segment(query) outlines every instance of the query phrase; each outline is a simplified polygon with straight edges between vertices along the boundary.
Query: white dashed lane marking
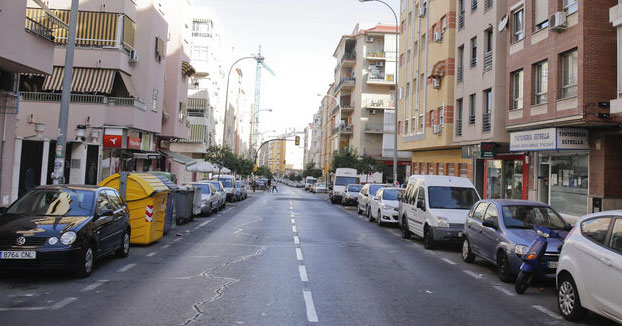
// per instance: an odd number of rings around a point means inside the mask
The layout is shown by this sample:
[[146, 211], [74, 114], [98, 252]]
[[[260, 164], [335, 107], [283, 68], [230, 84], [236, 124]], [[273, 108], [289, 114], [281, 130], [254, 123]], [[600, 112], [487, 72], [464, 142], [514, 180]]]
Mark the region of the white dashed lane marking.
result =
[[79, 298], [73, 297], [69, 297], [62, 300], [51, 306], [37, 307], [0, 307], [0, 312], [5, 311], [30, 311], [51, 310], [57, 310], [62, 308], [66, 306], [72, 302], [78, 299]]
[[298, 236], [294, 236], [294, 242], [296, 245], [300, 244], [300, 241]]
[[292, 224], [295, 224], [295, 219], [292, 218], [291, 221]]
[[170, 247], [170, 245], [168, 244], [165, 245], [164, 246], [163, 244], [162, 249], [166, 249]]
[[198, 226], [203, 227], [210, 223], [212, 220], [207, 220], [209, 221], [206, 221], [200, 224], [200, 225]]
[[478, 274], [474, 272], [466, 270], [463, 270], [463, 272], [477, 279], [482, 279], [483, 277], [483, 275], [482, 274]]
[[156, 252], [152, 252], [148, 254], [147, 253], [146, 257], [152, 257], [156, 255], [158, 253]]
[[515, 293], [511, 291], [506, 289], [502, 286], [498, 285], [492, 287], [503, 293], [509, 296], [515, 296]]
[[129, 264], [123, 267], [116, 271], [119, 272], [125, 272], [135, 267], [137, 265], [134, 263], [130, 263], [132, 264]]
[[300, 248], [296, 248], [296, 256], [297, 260], [301, 261], [303, 260], [303, 256], [302, 252]]
[[307, 318], [309, 322], [319, 322], [318, 318], [313, 301], [312, 294], [310, 291], [303, 291], [303, 295], [305, 303], [306, 308]]
[[537, 305], [533, 305], [532, 307], [541, 312], [547, 315], [552, 318], [556, 319], [557, 320], [562, 320], [562, 317], [548, 309], [544, 307]]
[[456, 265], [458, 264], [454, 262], [449, 259], [445, 258], [442, 258], [440, 259], [447, 263], [451, 265]]
[[297, 229], [295, 225], [293, 225], [292, 228], [292, 232], [297, 233]]
[[299, 265], [299, 270], [300, 278], [302, 282], [308, 282], [308, 276], [306, 271], [306, 267], [301, 265], [300, 267]]
[[99, 280], [87, 286], [80, 291], [83, 292], [91, 291], [108, 282], [108, 280]]

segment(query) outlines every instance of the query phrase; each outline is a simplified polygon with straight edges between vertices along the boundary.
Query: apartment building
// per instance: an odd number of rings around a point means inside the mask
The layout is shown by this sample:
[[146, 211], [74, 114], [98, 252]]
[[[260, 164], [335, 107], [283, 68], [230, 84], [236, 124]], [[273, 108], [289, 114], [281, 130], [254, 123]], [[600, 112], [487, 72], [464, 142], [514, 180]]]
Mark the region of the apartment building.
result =
[[[526, 1], [508, 0], [507, 24], [503, 21], [499, 28], [508, 33], [507, 88], [507, 112], [506, 125], [510, 135], [510, 151], [519, 156], [525, 155], [522, 169], [516, 169], [507, 177], [513, 179], [512, 189], [520, 189], [531, 199], [547, 203], [563, 214], [569, 216], [580, 216], [589, 212], [622, 207], [622, 190], [619, 176], [622, 164], [617, 156], [621, 149], [619, 126], [621, 117], [610, 112], [610, 100], [616, 99], [616, 31], [609, 21], [610, 8], [616, 6], [618, 1], [584, 1], [574, 0], [552, 1]], [[510, 184], [502, 184], [505, 190]]]
[[259, 156], [259, 166], [266, 166], [270, 169], [273, 174], [283, 174], [286, 168], [286, 156], [287, 146], [285, 140], [279, 140], [275, 141], [272, 141], [263, 146], [260, 151]]
[[505, 129], [506, 109], [506, 69], [508, 33], [498, 30], [498, 23], [507, 18], [507, 4], [506, 0], [484, 1], [456, 0], [456, 20], [455, 63], [456, 67], [454, 97], [454, 135], [453, 144], [462, 146], [462, 158], [472, 159], [472, 169], [473, 181], [481, 195], [486, 198], [502, 198], [527, 199], [527, 194], [515, 187], [515, 183], [526, 184], [527, 174], [523, 173], [526, 157], [509, 153], [509, 137]]
[[[360, 155], [369, 155], [385, 165], [384, 174], [385, 178], [392, 178], [394, 140], [395, 88], [395, 75], [397, 60], [396, 42], [397, 30], [396, 26], [380, 25], [360, 31], [357, 24], [352, 34], [342, 36], [333, 54], [337, 61], [334, 86], [328, 98], [333, 100], [326, 103], [334, 120], [332, 125], [330, 151], [339, 151], [347, 146], [357, 149]], [[398, 175], [399, 180], [403, 181], [409, 161], [409, 153], [401, 152], [397, 154], [400, 161]]]
[[321, 111], [319, 111], [313, 115], [313, 122], [310, 126], [310, 134], [309, 154], [306, 158], [305, 164], [308, 163], [313, 162], [317, 168], [323, 169], [321, 161], [322, 127], [322, 118]]
[[[0, 61], [0, 117], [2, 121], [0, 125], [0, 134], [3, 135], [0, 145], [0, 206], [6, 206], [16, 199], [18, 193], [14, 189], [13, 185], [19, 181], [21, 152], [23, 139], [16, 137], [16, 126], [18, 122], [18, 113], [23, 109], [20, 101], [19, 84], [20, 74], [35, 75], [43, 76], [52, 74], [54, 49], [53, 36], [53, 30], [33, 20], [26, 17], [27, 1], [5, 1], [0, 4]], [[46, 126], [33, 124], [28, 127], [29, 136], [39, 136], [44, 130]], [[63, 28], [59, 21], [55, 21], [55, 28]], [[37, 177], [36, 173], [28, 177], [33, 180]]]
[[398, 114], [398, 149], [411, 152], [412, 166], [411, 172], [415, 174], [452, 175], [473, 178], [473, 160], [462, 156], [461, 146], [454, 143], [454, 105], [456, 34], [456, 1], [409, 1], [403, 0], [401, 4], [400, 17], [400, 66]]
[[[122, 171], [170, 170], [173, 162], [156, 150], [168, 148], [168, 138], [188, 136], [185, 111], [185, 80], [192, 71], [188, 66], [181, 44], [167, 46], [167, 39], [182, 41], [173, 35], [182, 29], [169, 29], [168, 20], [180, 23], [174, 10], [161, 1], [110, 0], [97, 2], [81, 1], [79, 5], [77, 33], [67, 136], [68, 140], [65, 167], [65, 182], [77, 184], [94, 184], [111, 174]], [[53, 67], [49, 75], [33, 73], [21, 74], [19, 88], [21, 96], [20, 109], [16, 117], [10, 200], [37, 185], [51, 183], [50, 173], [53, 169], [55, 140], [58, 136], [58, 120], [65, 59], [66, 29], [58, 27], [58, 20], [66, 24], [69, 20], [70, 0], [50, 0], [48, 12], [36, 6], [27, 6], [24, 16], [27, 21], [37, 25], [40, 31], [49, 31], [49, 40], [53, 41]], [[167, 54], [176, 54], [167, 62]]]

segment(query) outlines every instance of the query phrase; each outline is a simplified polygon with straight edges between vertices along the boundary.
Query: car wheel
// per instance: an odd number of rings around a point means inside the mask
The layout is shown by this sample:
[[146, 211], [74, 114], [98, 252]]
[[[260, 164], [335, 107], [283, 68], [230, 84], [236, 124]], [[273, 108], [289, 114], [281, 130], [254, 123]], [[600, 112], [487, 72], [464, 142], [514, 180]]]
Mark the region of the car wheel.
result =
[[498, 256], [497, 257], [497, 268], [499, 276], [499, 277], [502, 282], [509, 283], [513, 281], [513, 276], [510, 269], [509, 260], [505, 252], [499, 252]]
[[404, 239], [408, 239], [411, 237], [411, 233], [408, 227], [408, 224], [406, 216], [403, 216], [402, 219], [401, 227], [402, 231], [402, 238]]
[[521, 294], [522, 294], [526, 291], [530, 284], [533, 278], [533, 273], [525, 272], [524, 271], [520, 271], [516, 280], [515, 285], [515, 289], [516, 293]]
[[372, 215], [371, 210], [369, 207], [367, 210], [367, 214], [368, 220], [369, 222], [373, 222], [374, 220], [373, 216]]
[[427, 224], [424, 228], [424, 232], [423, 243], [425, 249], [431, 250], [435, 248], [436, 244], [433, 238], [432, 230]]
[[361, 215], [362, 213], [362, 212], [360, 208], [361, 207], [357, 205], [357, 214]]
[[206, 216], [211, 216], [212, 212], [213, 209], [211, 203], [210, 206], [209, 206], [207, 211]]
[[469, 263], [473, 263], [475, 259], [475, 256], [472, 251], [468, 239], [465, 238], [462, 248], [462, 258], [464, 262]]
[[382, 217], [381, 219], [382, 215], [380, 209], [378, 212], [377, 218], [377, 222], [378, 226], [383, 226], [384, 223], [382, 221]]
[[120, 258], [124, 258], [128, 256], [129, 255], [130, 247], [130, 234], [128, 230], [127, 229], [124, 233], [122, 243], [120, 247], [116, 250], [115, 255]]
[[582, 319], [588, 311], [582, 307], [577, 288], [575, 283], [571, 276], [567, 275], [562, 275], [560, 279], [558, 287], [558, 307], [562, 316], [567, 320], [572, 321], [578, 321]]
[[85, 249], [82, 250], [80, 257], [81, 257], [76, 268], [75, 273], [77, 277], [83, 278], [87, 277], [91, 274], [93, 267], [95, 254], [94, 251], [93, 246], [89, 244], [90, 245], [85, 245]]

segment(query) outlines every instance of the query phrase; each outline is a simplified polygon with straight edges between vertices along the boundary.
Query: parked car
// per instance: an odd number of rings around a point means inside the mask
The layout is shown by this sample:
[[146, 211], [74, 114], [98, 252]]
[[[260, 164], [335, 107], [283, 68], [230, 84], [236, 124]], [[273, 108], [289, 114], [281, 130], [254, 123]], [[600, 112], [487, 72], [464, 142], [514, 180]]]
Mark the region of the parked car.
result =
[[309, 176], [308, 175], [305, 179], [304, 187], [305, 191], [312, 191], [313, 185], [317, 183], [317, 179], [313, 177]]
[[313, 193], [326, 193], [328, 192], [328, 188], [327, 188], [326, 184], [321, 183], [317, 183], [313, 185], [312, 190]]
[[37, 187], [26, 193], [10, 206], [1, 210], [0, 223], [0, 269], [24, 269], [29, 270], [68, 269], [79, 277], [85, 277], [91, 274], [95, 259], [114, 253], [119, 257], [127, 257], [130, 249], [130, 236], [131, 232], [128, 208], [117, 191], [113, 188], [93, 186], [55, 185]]
[[412, 234], [423, 239], [425, 249], [433, 249], [438, 241], [461, 243], [466, 219], [471, 208], [480, 198], [475, 188], [469, 179], [461, 177], [428, 175], [414, 175], [409, 178], [405, 194], [400, 202], [400, 213], [399, 223], [402, 230], [402, 236], [407, 239]]
[[228, 175], [220, 175], [220, 176], [212, 178], [213, 181], [220, 181], [224, 187], [224, 188], [226, 195], [226, 201], [231, 202], [231, 203], [237, 200], [235, 184], [236, 181], [234, 176]]
[[349, 184], [346, 188], [342, 201], [342, 205], [346, 206], [348, 205], [352, 205], [356, 206], [358, 203], [358, 195], [361, 190], [363, 186], [360, 184]]
[[392, 187], [388, 184], [378, 184], [368, 183], [363, 186], [360, 191], [358, 195], [357, 212], [359, 214], [363, 214], [363, 213], [367, 215], [370, 207], [370, 202], [371, 200], [378, 190], [384, 187]]
[[381, 226], [385, 223], [398, 223], [399, 211], [399, 205], [398, 198], [404, 193], [404, 189], [398, 188], [380, 188], [370, 202], [370, 208], [368, 211], [368, 217], [370, 222], [376, 220], [377, 224]]
[[220, 205], [220, 197], [216, 190], [215, 186], [211, 183], [197, 182], [190, 185], [200, 188], [201, 192], [201, 215], [205, 215], [210, 216], [214, 212], [218, 212]]
[[217, 204], [218, 210], [224, 209], [226, 205], [226, 191], [221, 181], [213, 180], [203, 180], [205, 181], [201, 181], [201, 183], [209, 183], [215, 186], [217, 201], [219, 204], [218, 206]]
[[588, 215], [581, 219], [567, 236], [561, 252], [557, 272], [558, 307], [561, 314], [567, 320], [576, 321], [581, 319], [585, 314], [589, 310], [622, 324], [622, 211], [607, 211]]
[[[510, 282], [514, 280], [520, 271], [523, 256], [532, 242], [538, 235], [533, 226], [542, 226], [558, 232], [563, 238], [571, 227], [554, 209], [543, 203], [529, 201], [497, 199], [499, 200], [482, 200], [475, 204], [469, 213], [464, 228], [464, 237], [462, 249], [462, 257], [465, 262], [472, 263], [477, 256], [491, 262], [497, 266], [498, 274], [501, 281]], [[554, 277], [559, 257], [559, 250], [562, 244], [562, 240], [550, 238], [547, 242], [547, 246], [541, 261], [544, 270], [548, 277]]]
[[238, 198], [238, 202], [239, 200], [243, 200], [247, 198], [247, 194], [246, 185], [243, 181], [239, 180], [236, 180], [236, 193]]

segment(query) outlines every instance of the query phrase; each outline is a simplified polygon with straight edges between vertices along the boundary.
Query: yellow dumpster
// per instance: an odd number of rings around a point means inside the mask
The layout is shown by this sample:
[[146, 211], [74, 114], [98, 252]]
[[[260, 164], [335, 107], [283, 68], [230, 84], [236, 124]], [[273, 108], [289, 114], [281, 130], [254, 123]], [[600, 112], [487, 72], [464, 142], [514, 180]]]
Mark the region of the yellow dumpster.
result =
[[169, 188], [164, 184], [154, 175], [143, 173], [123, 173], [113, 175], [101, 181], [99, 185], [113, 188], [119, 190], [121, 195], [127, 203], [130, 212], [131, 240], [131, 244], [149, 244], [158, 240], [163, 237], [167, 199], [169, 192]]

